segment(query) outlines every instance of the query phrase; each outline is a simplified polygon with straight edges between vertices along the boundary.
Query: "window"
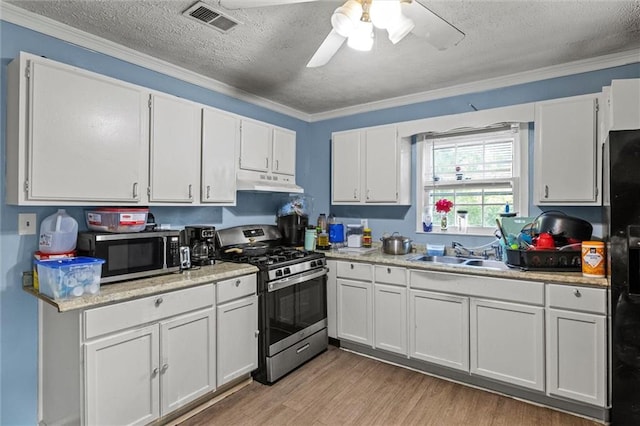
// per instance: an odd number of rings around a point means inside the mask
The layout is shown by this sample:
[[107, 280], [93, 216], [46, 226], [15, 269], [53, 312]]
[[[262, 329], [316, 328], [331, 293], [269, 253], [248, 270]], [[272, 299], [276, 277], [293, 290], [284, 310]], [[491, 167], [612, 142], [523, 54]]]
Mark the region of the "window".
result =
[[527, 171], [528, 157], [528, 132], [526, 124], [505, 124], [489, 128], [440, 134], [425, 134], [418, 138], [418, 192], [418, 232], [424, 232], [423, 222], [433, 221], [432, 232], [440, 232], [440, 223], [441, 213], [436, 212], [435, 203], [442, 199], [447, 199], [453, 203], [451, 210], [446, 214], [449, 233], [460, 233], [459, 224], [461, 216], [466, 216], [467, 232], [471, 234], [484, 235], [492, 234], [496, 226], [495, 220], [505, 211], [505, 205], [509, 205], [511, 211], [526, 217], [528, 213], [528, 175]]

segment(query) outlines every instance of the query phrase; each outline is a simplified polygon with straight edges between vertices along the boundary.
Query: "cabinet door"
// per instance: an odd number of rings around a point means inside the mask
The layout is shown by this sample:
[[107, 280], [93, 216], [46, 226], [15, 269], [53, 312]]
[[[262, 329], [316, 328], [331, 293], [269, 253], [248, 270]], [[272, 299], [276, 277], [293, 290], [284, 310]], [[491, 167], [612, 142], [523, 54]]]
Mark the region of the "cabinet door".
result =
[[365, 130], [365, 139], [364, 143], [365, 159], [365, 189], [366, 187], [365, 200], [368, 203], [390, 203], [398, 201], [398, 169], [399, 163], [398, 159], [397, 138], [396, 126], [386, 126]]
[[240, 169], [265, 172], [269, 171], [271, 166], [272, 140], [272, 128], [264, 123], [248, 120], [241, 120], [241, 127], [240, 158]]
[[230, 205], [236, 205], [236, 169], [240, 131], [240, 118], [215, 109], [203, 108], [202, 113], [202, 176], [201, 203], [216, 203]]
[[349, 280], [338, 278], [337, 282], [338, 286], [338, 337], [342, 339], [348, 340], [370, 346], [373, 346], [373, 317], [372, 310], [373, 306], [372, 293], [372, 283]]
[[328, 336], [332, 338], [338, 338], [337, 331], [337, 261], [333, 260], [327, 260], [327, 266], [328, 270], [327, 277], [327, 326]]
[[275, 128], [273, 131], [273, 156], [272, 171], [275, 173], [295, 176], [296, 158], [296, 134], [295, 132], [283, 129]]
[[606, 377], [605, 316], [551, 309], [547, 309], [547, 393], [596, 405], [601, 407], [605, 406]]
[[151, 116], [150, 185], [149, 202], [184, 202], [191, 203], [195, 201], [200, 179], [200, 110], [197, 104], [180, 99], [166, 96], [152, 95]]
[[337, 203], [359, 203], [361, 199], [361, 153], [360, 149], [361, 131], [352, 131], [348, 132], [334, 133], [332, 137], [332, 202]]
[[139, 90], [97, 75], [53, 63], [32, 61], [29, 82], [29, 128], [28, 151], [28, 182], [24, 183], [28, 190], [28, 198], [32, 200], [57, 200], [90, 202], [94, 201], [132, 203], [139, 202], [146, 177], [147, 152], [145, 98]]
[[217, 331], [217, 377], [219, 386], [256, 369], [258, 365], [258, 298], [256, 295], [223, 304], [217, 307], [218, 326]]
[[407, 298], [406, 287], [378, 284], [374, 284], [374, 322], [375, 348], [397, 353], [407, 356]]
[[544, 391], [544, 309], [540, 307], [477, 299], [472, 298], [470, 302], [470, 339], [471, 373], [539, 391]]
[[597, 109], [597, 98], [590, 95], [536, 103], [535, 130], [536, 135], [534, 181], [537, 204], [569, 205], [596, 204], [599, 200], [598, 164]]
[[162, 396], [161, 415], [165, 415], [216, 388], [215, 335], [215, 309], [211, 308], [206, 310], [179, 317], [160, 324], [160, 371]]
[[410, 357], [469, 372], [469, 299], [465, 297], [422, 291], [411, 290], [409, 296], [410, 310], [409, 308]]
[[157, 324], [88, 343], [85, 347], [85, 416], [87, 425], [144, 425], [159, 417], [160, 413], [159, 404], [159, 329]]

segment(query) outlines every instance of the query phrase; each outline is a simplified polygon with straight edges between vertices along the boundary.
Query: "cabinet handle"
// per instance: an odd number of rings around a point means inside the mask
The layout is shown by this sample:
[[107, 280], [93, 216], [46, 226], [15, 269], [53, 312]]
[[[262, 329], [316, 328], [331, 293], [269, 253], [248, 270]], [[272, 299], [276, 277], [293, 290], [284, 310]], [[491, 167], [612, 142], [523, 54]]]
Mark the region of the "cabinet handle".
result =
[[188, 187], [188, 196], [191, 201], [193, 199], [192, 190], [192, 184], [189, 184]]
[[265, 157], [266, 163], [266, 167], [268, 170], [269, 166], [269, 161], [268, 156], [266, 159]]
[[353, 196], [354, 199], [357, 199], [357, 189], [354, 189]]
[[169, 367], [167, 363], [163, 364], [163, 365], [161, 369], [161, 373], [165, 373], [166, 371]]
[[354, 269], [354, 265], [352, 264], [350, 264], [350, 269]]
[[163, 302], [163, 298], [161, 297], [157, 299], [156, 298], [155, 305], [156, 307], [160, 306]]
[[371, 190], [367, 189], [366, 198], [368, 201], [370, 198], [370, 191]]
[[579, 297], [578, 298], [582, 296], [581, 292], [580, 292], [577, 288], [574, 292], [575, 297]]
[[153, 377], [157, 376], [159, 372], [159, 367], [158, 369], [157, 367], [153, 369], [152, 373], [152, 377]]
[[241, 280], [237, 279], [239, 280], [236, 280], [235, 285], [237, 287], [241, 284]]
[[310, 343], [308, 343], [304, 345], [296, 350], [297, 355], [298, 354], [306, 350], [310, 347]]
[[209, 199], [210, 197], [210, 191], [211, 189], [210, 185], [207, 185], [206, 192], [206, 198]]
[[391, 274], [391, 268], [387, 268], [388, 275], [389, 274]]
[[138, 197], [138, 182], [134, 182], [133, 185], [133, 199], [137, 199]]
[[548, 198], [549, 196], [549, 189], [548, 185], [545, 185], [544, 198]]
[[275, 165], [276, 163], [276, 170], [279, 170], [279, 160], [276, 160]]
[[255, 330], [254, 335], [256, 338], [259, 336], [260, 332], [259, 330]]

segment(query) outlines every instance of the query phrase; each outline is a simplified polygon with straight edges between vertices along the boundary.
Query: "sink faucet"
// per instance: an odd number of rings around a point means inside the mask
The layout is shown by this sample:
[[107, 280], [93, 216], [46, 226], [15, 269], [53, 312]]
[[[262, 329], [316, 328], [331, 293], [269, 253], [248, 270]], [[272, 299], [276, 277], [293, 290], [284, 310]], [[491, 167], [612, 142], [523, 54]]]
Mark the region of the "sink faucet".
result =
[[479, 252], [476, 252], [475, 249], [471, 249], [464, 247], [460, 242], [452, 241], [452, 247], [456, 257], [465, 257], [470, 258], [485, 259], [485, 260], [493, 258], [496, 259], [498, 255], [499, 246], [491, 245], [489, 249], [485, 249]]

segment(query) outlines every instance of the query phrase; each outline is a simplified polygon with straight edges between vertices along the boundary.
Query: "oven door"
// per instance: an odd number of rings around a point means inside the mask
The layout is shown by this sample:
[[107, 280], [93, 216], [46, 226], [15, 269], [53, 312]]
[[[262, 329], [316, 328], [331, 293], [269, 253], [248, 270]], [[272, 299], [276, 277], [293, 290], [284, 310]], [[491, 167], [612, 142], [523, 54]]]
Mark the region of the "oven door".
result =
[[321, 268], [268, 283], [268, 292], [264, 295], [265, 301], [266, 325], [264, 330], [267, 349], [267, 356], [272, 356], [301, 340], [327, 326], [327, 307], [326, 294], [327, 268]]

